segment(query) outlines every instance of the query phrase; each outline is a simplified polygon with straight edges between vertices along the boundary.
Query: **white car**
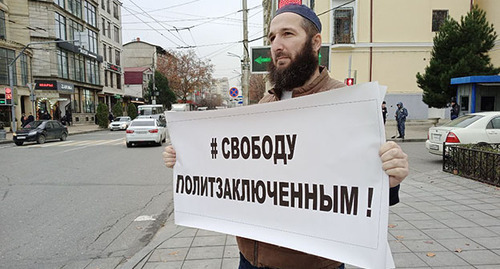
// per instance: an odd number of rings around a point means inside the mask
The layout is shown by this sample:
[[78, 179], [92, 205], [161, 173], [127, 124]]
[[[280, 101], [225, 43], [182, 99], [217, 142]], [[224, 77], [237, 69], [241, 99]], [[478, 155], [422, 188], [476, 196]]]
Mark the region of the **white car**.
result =
[[133, 145], [141, 143], [154, 143], [160, 146], [166, 141], [166, 127], [164, 123], [160, 123], [158, 120], [151, 118], [147, 118], [145, 119], [134, 119], [130, 124], [126, 131], [126, 143], [127, 147], [131, 147]]
[[108, 127], [111, 131], [116, 130], [126, 130], [130, 124], [131, 120], [131, 118], [127, 116], [122, 116], [120, 117], [116, 117], [108, 126]]
[[464, 115], [441, 126], [433, 127], [429, 128], [428, 137], [426, 143], [426, 147], [430, 153], [440, 155], [443, 153], [443, 143], [450, 144], [465, 144], [488, 143], [500, 143], [500, 111], [496, 111], [492, 112], [481, 112]]

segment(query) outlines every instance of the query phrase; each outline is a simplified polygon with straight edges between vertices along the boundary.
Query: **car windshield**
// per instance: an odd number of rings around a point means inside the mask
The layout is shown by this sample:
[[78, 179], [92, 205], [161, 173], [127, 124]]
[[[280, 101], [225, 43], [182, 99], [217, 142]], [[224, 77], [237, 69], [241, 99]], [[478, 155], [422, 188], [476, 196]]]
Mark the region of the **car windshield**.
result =
[[26, 129], [35, 129], [42, 125], [43, 123], [43, 121], [34, 121], [29, 123], [23, 128]]
[[128, 121], [128, 118], [124, 117], [123, 117], [118, 120], [120, 121]]
[[142, 121], [133, 121], [130, 126], [133, 127], [152, 126], [155, 126], [154, 121], [155, 120], [144, 120], [146, 121], [140, 120]]
[[462, 128], [466, 127], [483, 117], [484, 116], [478, 115], [464, 115], [443, 125], [443, 126], [448, 127], [455, 127]]

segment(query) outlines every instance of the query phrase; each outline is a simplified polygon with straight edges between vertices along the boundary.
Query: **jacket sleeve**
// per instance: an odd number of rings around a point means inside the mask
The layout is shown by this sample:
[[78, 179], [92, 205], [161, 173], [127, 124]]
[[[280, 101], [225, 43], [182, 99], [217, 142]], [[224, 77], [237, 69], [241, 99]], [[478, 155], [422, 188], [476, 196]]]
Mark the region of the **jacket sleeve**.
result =
[[396, 185], [398, 186], [392, 187], [390, 188], [389, 197], [389, 205], [391, 206], [396, 204], [399, 203], [399, 193], [400, 185]]

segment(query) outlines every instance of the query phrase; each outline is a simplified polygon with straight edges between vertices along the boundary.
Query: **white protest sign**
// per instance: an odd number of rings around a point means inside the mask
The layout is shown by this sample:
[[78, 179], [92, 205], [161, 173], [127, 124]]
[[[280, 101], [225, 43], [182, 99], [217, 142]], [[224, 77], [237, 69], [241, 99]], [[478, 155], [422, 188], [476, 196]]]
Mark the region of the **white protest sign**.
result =
[[381, 108], [382, 98], [386, 92], [373, 82], [272, 103], [215, 111], [191, 112], [171, 112], [167, 114], [168, 126], [172, 143], [177, 153], [177, 160], [174, 170], [174, 199], [176, 224], [215, 231], [250, 238], [367, 268], [385, 268], [393, 265], [387, 242], [388, 208], [388, 179], [382, 168], [378, 152], [385, 139]]

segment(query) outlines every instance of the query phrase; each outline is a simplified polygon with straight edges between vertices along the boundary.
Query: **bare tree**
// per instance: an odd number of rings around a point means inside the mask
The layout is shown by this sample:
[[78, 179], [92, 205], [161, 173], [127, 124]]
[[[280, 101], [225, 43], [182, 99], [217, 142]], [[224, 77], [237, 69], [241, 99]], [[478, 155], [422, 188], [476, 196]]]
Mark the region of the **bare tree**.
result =
[[171, 56], [161, 56], [158, 60], [157, 70], [164, 74], [168, 79], [170, 88], [181, 101], [186, 102], [191, 94], [196, 90], [201, 90], [210, 88], [214, 82], [212, 75], [213, 73], [213, 65], [208, 61], [204, 61], [198, 58], [194, 51], [191, 50], [186, 52], [178, 52], [170, 51]]
[[266, 81], [265, 79], [266, 75], [262, 74], [254, 74], [250, 76], [249, 87], [249, 104], [255, 104], [259, 102], [259, 101], [264, 95], [265, 90], [266, 86]]

